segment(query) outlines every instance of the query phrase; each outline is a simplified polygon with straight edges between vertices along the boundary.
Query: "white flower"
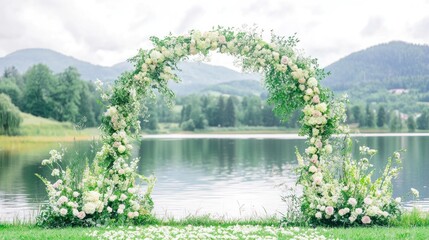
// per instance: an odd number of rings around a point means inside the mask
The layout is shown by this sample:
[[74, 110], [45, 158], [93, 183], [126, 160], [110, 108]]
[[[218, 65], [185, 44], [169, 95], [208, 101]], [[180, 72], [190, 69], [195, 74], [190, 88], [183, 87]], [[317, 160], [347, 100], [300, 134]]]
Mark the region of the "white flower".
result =
[[312, 130], [312, 134], [315, 136], [319, 135], [319, 131], [320, 132], [317, 128], [313, 128]]
[[121, 194], [120, 197], [120, 199], [118, 200], [123, 201], [127, 199], [127, 196], [124, 194]]
[[84, 211], [82, 211], [78, 213], [77, 216], [78, 218], [82, 220], [84, 218], [85, 218], [86, 215]]
[[76, 209], [73, 209], [72, 212], [73, 216], [76, 216], [77, 217], [79, 213], [80, 212]]
[[315, 216], [317, 219], [321, 219], [322, 217], [322, 213], [321, 212], [317, 212], [315, 215]]
[[65, 208], [61, 208], [60, 210], [60, 214], [61, 216], [65, 216], [67, 213], [67, 209]]
[[98, 206], [99, 205], [93, 202], [89, 202], [85, 204], [82, 209], [86, 214], [93, 214], [96, 210]]
[[44, 159], [41, 164], [44, 165], [50, 164], [53, 162], [48, 159]]
[[317, 104], [315, 108], [317, 108], [315, 109], [323, 113], [327, 111], [327, 107], [326, 103], [321, 103]]
[[413, 188], [411, 188], [411, 193], [417, 198], [419, 198], [419, 191], [417, 189]]
[[348, 208], [343, 208], [345, 209], [340, 209], [339, 211], [339, 215], [342, 216], [350, 212], [350, 209]]
[[77, 198], [80, 194], [79, 192], [74, 191], [73, 193], [73, 197]]
[[128, 191], [130, 194], [134, 194], [136, 190], [133, 188], [129, 188]]
[[89, 191], [84, 194], [84, 200], [87, 202], [98, 202], [100, 197], [100, 193], [99, 193], [95, 191]]
[[111, 117], [117, 114], [118, 113], [116, 107], [114, 106], [109, 107], [106, 111], [105, 116], [109, 116]]
[[113, 209], [111, 207], [107, 207], [107, 211], [110, 213], [111, 213]]
[[134, 216], [134, 212], [128, 212], [127, 216], [129, 217], [127, 218], [133, 218]]
[[54, 176], [59, 176], [60, 172], [59, 169], [53, 169], [51, 175]]
[[312, 88], [313, 87], [317, 86], [317, 82], [318, 83], [316, 79], [317, 78], [311, 77], [309, 80], [308, 78], [307, 85]]
[[317, 150], [315, 147], [311, 146], [309, 147], [305, 150], [306, 154], [310, 154], [308, 155], [313, 154], [314, 154], [318, 151]]
[[305, 94], [309, 96], [313, 95], [313, 90], [310, 88], [308, 88], [305, 92]]
[[109, 197], [109, 201], [113, 201], [112, 202], [116, 200], [117, 198], [117, 196], [116, 195], [112, 195]]
[[397, 197], [396, 199], [395, 197], [395, 202], [398, 203], [402, 202], [401, 201], [401, 197]]
[[62, 196], [58, 199], [57, 203], [58, 205], [62, 205], [63, 203], [67, 203], [68, 202], [68, 198], [64, 196]]
[[373, 201], [372, 200], [370, 197], [366, 197], [364, 200], [364, 203], [368, 205], [372, 204]]
[[349, 204], [353, 207], [357, 204], [357, 200], [354, 198], [349, 198], [348, 203]]
[[366, 216], [362, 217], [362, 223], [365, 224], [370, 224], [371, 222], [371, 218], [369, 216]]
[[121, 144], [118, 148], [118, 152], [120, 153], [124, 153], [126, 151], [126, 147], [122, 145]]
[[311, 167], [310, 165], [309, 172], [313, 173], [317, 172], [317, 168], [313, 165]]
[[355, 208], [355, 213], [358, 215], [362, 214], [363, 211], [362, 208], [357, 208], [356, 210]]
[[123, 175], [125, 172], [125, 170], [123, 169], [119, 169], [118, 172], [118, 174]]
[[326, 146], [324, 147], [327, 154], [331, 154], [333, 150], [332, 146], [330, 144], [326, 144], [328, 145], [324, 145]]
[[286, 65], [289, 63], [289, 58], [286, 56], [282, 56], [281, 60], [281, 64]]
[[349, 220], [352, 224], [356, 219], [356, 217], [350, 216], [349, 219]]
[[123, 214], [124, 212], [124, 210], [120, 208], [117, 210], [118, 215], [119, 214]]
[[330, 216], [334, 214], [334, 208], [332, 206], [328, 206], [327, 208], [326, 206], [325, 213]]
[[124, 204], [120, 204], [118, 207], [118, 209], [125, 209], [125, 205]]

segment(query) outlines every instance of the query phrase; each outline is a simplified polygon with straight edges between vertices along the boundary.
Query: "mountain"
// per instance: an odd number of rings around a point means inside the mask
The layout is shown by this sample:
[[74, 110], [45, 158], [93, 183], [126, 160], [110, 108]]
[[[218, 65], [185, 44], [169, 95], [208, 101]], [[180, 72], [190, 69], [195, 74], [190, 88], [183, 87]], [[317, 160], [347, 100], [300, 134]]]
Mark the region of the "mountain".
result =
[[[132, 65], [127, 62], [122, 62], [110, 67], [96, 65], [47, 49], [24, 49], [12, 53], [4, 57], [0, 58], [0, 69], [1, 73], [7, 67], [15, 66], [19, 72], [23, 73], [34, 64], [42, 63], [47, 65], [54, 73], [62, 72], [65, 69], [70, 66], [77, 68], [80, 73], [82, 78], [86, 80], [92, 80], [99, 79], [110, 82], [114, 80], [123, 72], [128, 70], [132, 70]], [[170, 86], [177, 95], [186, 95], [199, 92], [204, 89], [217, 84], [240, 80], [251, 80], [253, 81], [261, 79], [258, 74], [253, 74], [241, 73], [222, 66], [216, 66], [198, 62], [183, 62], [178, 65], [181, 70], [177, 73], [182, 81], [181, 83], [176, 83], [172, 82]]]
[[4, 72], [4, 69], [11, 66], [15, 66], [19, 72], [23, 73], [33, 65], [40, 63], [46, 64], [54, 73], [62, 72], [65, 69], [70, 66], [77, 68], [80, 73], [82, 78], [86, 80], [94, 80], [98, 78], [111, 81], [115, 79], [124, 70], [120, 67], [107, 67], [96, 65], [76, 59], [48, 49], [24, 49], [12, 53], [0, 59], [0, 71]]
[[237, 80], [235, 81], [227, 82], [214, 85], [208, 87], [202, 90], [203, 93], [218, 94], [222, 94], [238, 96], [247, 96], [252, 95], [261, 96], [261, 94], [263, 94], [267, 95], [267, 92], [260, 81], [252, 80]]
[[327, 86], [336, 91], [342, 91], [347, 90], [353, 87], [369, 84], [381, 84], [388, 88], [407, 88], [405, 79], [420, 78], [424, 78], [429, 77], [429, 46], [413, 44], [399, 41], [394, 41], [388, 43], [377, 45], [351, 54], [324, 68], [331, 73], [323, 82], [323, 85]]

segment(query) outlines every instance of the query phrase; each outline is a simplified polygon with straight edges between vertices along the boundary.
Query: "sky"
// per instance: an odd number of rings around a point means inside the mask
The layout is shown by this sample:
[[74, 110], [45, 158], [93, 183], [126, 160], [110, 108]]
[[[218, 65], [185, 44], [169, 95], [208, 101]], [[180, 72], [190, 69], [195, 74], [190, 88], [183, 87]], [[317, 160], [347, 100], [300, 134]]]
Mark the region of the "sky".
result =
[[[429, 0], [294, 0], [168, 0], [72, 0], [0, 0], [0, 58], [14, 51], [27, 48], [48, 48], [94, 64], [110, 66], [134, 56], [139, 48], [151, 49], [150, 36], [164, 36], [170, 33], [177, 35], [184, 34], [192, 29], [206, 31], [217, 25], [239, 27], [246, 25], [256, 25], [268, 33], [273, 30], [276, 35], [289, 36], [296, 33], [300, 41], [298, 48], [303, 50], [305, 54], [319, 59], [320, 66], [324, 67], [351, 53], [378, 44], [396, 40], [429, 45]], [[212, 64], [230, 65], [232, 60], [216, 54], [212, 58]]]

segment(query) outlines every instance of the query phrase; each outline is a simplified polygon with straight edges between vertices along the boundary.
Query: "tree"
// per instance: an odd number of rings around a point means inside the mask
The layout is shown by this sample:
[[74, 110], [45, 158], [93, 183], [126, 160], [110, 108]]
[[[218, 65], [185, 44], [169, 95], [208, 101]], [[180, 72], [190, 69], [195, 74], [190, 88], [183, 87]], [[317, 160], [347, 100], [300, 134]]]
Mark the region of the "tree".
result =
[[89, 83], [81, 82], [81, 88], [79, 100], [79, 105], [78, 103], [79, 108], [77, 117], [81, 122], [85, 124], [86, 127], [93, 127], [97, 125], [96, 115], [94, 111], [94, 105], [96, 104], [95, 101], [94, 96], [90, 91]]
[[23, 110], [36, 116], [47, 117], [52, 117], [54, 106], [53, 107], [54, 102], [52, 98], [53, 93], [53, 89], [55, 86], [56, 80], [50, 69], [45, 65], [41, 64], [37, 64], [32, 67], [24, 74], [25, 86], [23, 100]]
[[20, 123], [22, 122], [22, 118], [20, 115], [19, 109], [14, 105], [13, 104], [9, 96], [8, 96], [4, 94], [0, 94], [0, 134], [13, 135], [17, 134], [19, 129]]
[[370, 106], [368, 103], [366, 106], [366, 114], [365, 125], [370, 128], [375, 127], [375, 117], [374, 110], [373, 112], [370, 108]]
[[361, 112], [361, 108], [358, 106], [353, 106], [351, 110], [353, 118], [355, 123], [360, 123], [362, 115]]
[[224, 126], [227, 127], [235, 127], [236, 123], [236, 114], [235, 107], [232, 96], [230, 96], [227, 101], [227, 102], [224, 113]]
[[153, 130], [157, 130], [158, 128], [158, 118], [154, 100], [149, 100], [147, 101], [146, 102], [147, 110], [146, 115], [142, 118], [140, 120], [142, 130], [143, 129]]
[[69, 67], [63, 72], [58, 75], [58, 83], [57, 87], [53, 89], [52, 99], [54, 108], [52, 114], [54, 118], [60, 121], [65, 121], [76, 122], [77, 118], [79, 115], [79, 105], [83, 103], [80, 102], [81, 83], [80, 76], [76, 68]]
[[400, 115], [398, 111], [394, 111], [392, 114], [391, 120], [390, 123], [390, 130], [393, 132], [400, 131], [402, 128], [402, 121], [400, 117]]
[[5, 78], [0, 81], [0, 93], [3, 93], [7, 95], [11, 98], [12, 103], [18, 107], [19, 107], [21, 102], [22, 96], [22, 92], [21, 90], [13, 80], [9, 78]]
[[409, 116], [407, 120], [407, 125], [409, 133], [410, 132], [415, 132], [416, 127], [416, 123], [413, 116]]
[[424, 110], [421, 115], [417, 118], [417, 128], [421, 130], [428, 130], [429, 128], [429, 115], [428, 110]]
[[216, 116], [215, 124], [218, 126], [224, 126], [225, 124], [225, 115], [224, 117], [225, 107], [224, 98], [221, 96], [219, 96], [216, 111], [216, 113], [215, 118]]
[[382, 127], [385, 125], [386, 121], [386, 112], [383, 106], [380, 106], [377, 113], [377, 126], [381, 128]]

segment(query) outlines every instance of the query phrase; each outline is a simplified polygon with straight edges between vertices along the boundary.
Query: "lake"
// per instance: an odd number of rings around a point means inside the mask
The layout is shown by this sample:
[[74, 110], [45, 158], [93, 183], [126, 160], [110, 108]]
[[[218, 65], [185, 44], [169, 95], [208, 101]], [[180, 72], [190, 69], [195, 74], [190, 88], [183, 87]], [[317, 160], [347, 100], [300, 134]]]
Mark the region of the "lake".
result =
[[[286, 204], [280, 199], [284, 192], [284, 185], [293, 186], [296, 178], [293, 169], [296, 165], [295, 146], [302, 152], [305, 147], [305, 140], [294, 135], [273, 135], [162, 135], [148, 136], [134, 147], [134, 155], [141, 158], [139, 169], [140, 173], [157, 176], [157, 182], [152, 196], [155, 203], [155, 214], [160, 217], [174, 217], [179, 218], [191, 215], [202, 215], [209, 214], [213, 217], [244, 218], [256, 216], [261, 217], [275, 215], [279, 216], [286, 211]], [[27, 219], [33, 218], [40, 206], [47, 199], [44, 186], [34, 173], [38, 173], [47, 176], [51, 173], [40, 166], [40, 161], [48, 157], [49, 149], [60, 147], [58, 143], [27, 142], [23, 143], [1, 143], [0, 148], [0, 220]], [[354, 138], [359, 144], [380, 150], [374, 159], [374, 164], [380, 171], [385, 164], [387, 158], [394, 150], [407, 149], [403, 156], [403, 170], [394, 182], [394, 195], [404, 198], [406, 208], [414, 205], [425, 209], [429, 208], [429, 191], [427, 187], [429, 183], [429, 135], [391, 135], [387, 134], [382, 136], [370, 135]], [[64, 143], [61, 147], [67, 148], [67, 159], [80, 159], [81, 163], [86, 159], [91, 159], [98, 148], [98, 143], [89, 141], [80, 141], [71, 143]], [[409, 193], [412, 186], [420, 191], [420, 200], [412, 203]]]

